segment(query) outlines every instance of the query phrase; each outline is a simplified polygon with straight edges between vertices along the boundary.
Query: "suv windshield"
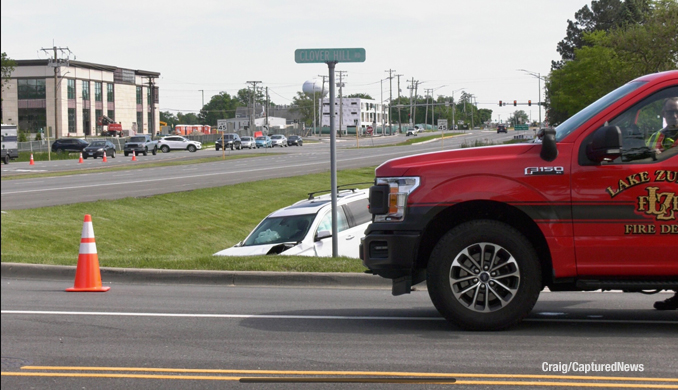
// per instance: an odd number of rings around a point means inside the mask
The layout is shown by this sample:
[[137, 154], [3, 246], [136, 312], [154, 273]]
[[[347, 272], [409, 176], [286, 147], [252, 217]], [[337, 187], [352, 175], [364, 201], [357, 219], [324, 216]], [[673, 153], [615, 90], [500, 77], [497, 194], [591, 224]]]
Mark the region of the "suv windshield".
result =
[[580, 126], [613, 103], [645, 84], [645, 82], [639, 81], [630, 82], [609, 93], [568, 119], [560, 125], [556, 127], [556, 141], [560, 141], [575, 130]]
[[265, 219], [250, 235], [243, 244], [243, 246], [248, 246], [270, 244], [275, 244], [287, 242], [296, 242], [302, 240], [306, 235], [316, 214], [304, 214], [300, 215], [281, 217], [270, 217]]
[[143, 142], [147, 139], [145, 137], [141, 137], [135, 136], [136, 137], [131, 137], [130, 140], [132, 142]]

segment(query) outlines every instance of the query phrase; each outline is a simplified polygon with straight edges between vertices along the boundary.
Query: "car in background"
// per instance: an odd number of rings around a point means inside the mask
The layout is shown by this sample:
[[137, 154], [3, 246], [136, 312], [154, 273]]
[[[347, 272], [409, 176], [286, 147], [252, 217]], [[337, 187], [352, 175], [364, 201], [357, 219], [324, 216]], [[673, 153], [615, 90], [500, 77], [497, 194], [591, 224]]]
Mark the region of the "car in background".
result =
[[419, 126], [415, 126], [412, 128], [407, 130], [406, 135], [407, 136], [417, 136], [420, 131], [421, 133], [421, 129]]
[[158, 140], [158, 147], [163, 153], [167, 153], [171, 150], [187, 150], [190, 152], [195, 152], [203, 148], [201, 142], [190, 140], [184, 137], [180, 136], [168, 136]]
[[116, 147], [112, 142], [104, 140], [96, 140], [91, 142], [88, 146], [83, 149], [82, 154], [83, 159], [87, 159], [89, 157], [97, 158], [105, 155], [110, 157], [115, 158], [116, 154]]
[[270, 137], [272, 142], [272, 147], [278, 146], [283, 147], [287, 147], [287, 138], [283, 135], [279, 134], [275, 134]]
[[258, 148], [262, 147], [267, 148], [271, 148], [272, 146], [272, 141], [270, 137], [266, 136], [258, 136], [260, 137], [256, 137], [255, 142], [256, 147]]
[[234, 133], [228, 134], [223, 134], [223, 141], [224, 145], [222, 147], [222, 137], [217, 138], [215, 145], [215, 149], [218, 151], [222, 149], [228, 149], [235, 150], [233, 149], [241, 150], [242, 148], [241, 139], [239, 135]]
[[76, 138], [62, 138], [54, 141], [51, 147], [51, 151], [57, 153], [65, 153], [82, 152], [90, 143], [82, 139]]
[[[273, 212], [261, 221], [245, 239], [234, 246], [214, 254], [214, 256], [244, 256], [281, 254], [299, 256], [332, 257], [332, 207], [330, 194], [316, 196], [312, 193], [309, 198]], [[337, 214], [338, 256], [358, 258], [360, 241], [366, 228], [372, 222], [368, 207], [369, 190], [365, 189], [338, 190], [337, 197]]]
[[292, 135], [288, 138], [287, 139], [287, 145], [290, 146], [294, 145], [297, 146], [303, 146], [303, 140], [301, 136], [296, 135]]
[[497, 133], [507, 133], [507, 129], [506, 125], [501, 124], [497, 126]]
[[252, 149], [256, 147], [256, 145], [254, 137], [248, 136], [242, 136], [241, 139], [241, 147], [243, 148], [247, 148]]

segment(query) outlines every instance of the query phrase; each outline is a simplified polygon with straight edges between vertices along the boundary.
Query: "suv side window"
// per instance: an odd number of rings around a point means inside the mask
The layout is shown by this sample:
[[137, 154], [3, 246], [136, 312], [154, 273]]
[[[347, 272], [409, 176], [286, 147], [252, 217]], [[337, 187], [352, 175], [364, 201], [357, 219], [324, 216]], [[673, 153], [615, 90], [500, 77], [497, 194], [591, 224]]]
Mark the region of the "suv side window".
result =
[[[325, 215], [318, 226], [316, 232], [325, 230], [332, 231], [332, 214], [330, 209]], [[344, 213], [343, 208], [338, 208], [337, 211], [338, 218], [337, 225], [338, 232], [348, 229], [349, 226]]]
[[360, 199], [349, 203], [345, 205], [347, 212], [351, 215], [354, 226], [363, 224], [371, 221], [372, 217], [370, 213], [368, 207], [369, 201], [366, 197], [365, 199]]

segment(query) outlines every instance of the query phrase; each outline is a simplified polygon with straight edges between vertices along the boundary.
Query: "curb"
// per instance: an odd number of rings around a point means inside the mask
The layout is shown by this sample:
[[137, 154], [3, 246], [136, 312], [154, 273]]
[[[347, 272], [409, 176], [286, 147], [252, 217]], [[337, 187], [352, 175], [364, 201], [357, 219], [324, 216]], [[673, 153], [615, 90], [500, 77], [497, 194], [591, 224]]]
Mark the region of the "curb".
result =
[[[343, 287], [366, 288], [391, 289], [391, 281], [374, 275], [355, 273], [330, 273], [246, 271], [218, 271], [142, 269], [101, 267], [100, 271], [103, 284], [117, 283], [168, 284], [197, 284], [238, 286], [301, 287], [339, 288]], [[2, 263], [0, 268], [2, 278], [56, 280], [67, 280], [72, 282], [75, 276], [76, 266], [64, 266], [16, 263]]]

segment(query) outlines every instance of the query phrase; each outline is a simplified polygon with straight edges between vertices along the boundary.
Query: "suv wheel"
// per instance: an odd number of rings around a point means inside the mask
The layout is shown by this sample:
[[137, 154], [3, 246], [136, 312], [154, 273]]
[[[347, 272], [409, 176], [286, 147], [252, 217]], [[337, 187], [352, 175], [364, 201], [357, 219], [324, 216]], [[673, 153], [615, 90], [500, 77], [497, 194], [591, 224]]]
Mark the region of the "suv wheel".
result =
[[164, 153], [169, 153], [170, 151], [170, 150], [169, 146], [165, 145], [164, 144], [161, 148], [161, 151]]
[[152, 155], [156, 155], [157, 153], [157, 148], [158, 150], [157, 146], [154, 146], [153, 150], [152, 151]]
[[191, 152], [196, 152], [197, 149], [195, 145], [189, 145], [187, 148], [188, 151]]

